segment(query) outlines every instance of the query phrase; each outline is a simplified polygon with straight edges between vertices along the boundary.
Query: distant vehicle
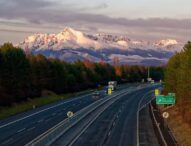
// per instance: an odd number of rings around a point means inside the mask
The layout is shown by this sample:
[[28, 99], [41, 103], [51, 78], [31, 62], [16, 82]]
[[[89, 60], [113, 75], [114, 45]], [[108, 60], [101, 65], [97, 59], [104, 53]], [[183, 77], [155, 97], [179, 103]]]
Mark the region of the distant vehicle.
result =
[[100, 97], [100, 93], [97, 91], [95, 91], [92, 96], [93, 99], [98, 99]]
[[117, 85], [117, 81], [109, 81], [108, 84], [108, 88], [111, 88], [113, 92], [115, 89], [116, 91]]
[[140, 81], [143, 83], [146, 81], [143, 79]]
[[154, 84], [156, 82], [153, 80], [151, 80], [151, 84]]
[[152, 78], [147, 78], [147, 81], [150, 82], [152, 81]]

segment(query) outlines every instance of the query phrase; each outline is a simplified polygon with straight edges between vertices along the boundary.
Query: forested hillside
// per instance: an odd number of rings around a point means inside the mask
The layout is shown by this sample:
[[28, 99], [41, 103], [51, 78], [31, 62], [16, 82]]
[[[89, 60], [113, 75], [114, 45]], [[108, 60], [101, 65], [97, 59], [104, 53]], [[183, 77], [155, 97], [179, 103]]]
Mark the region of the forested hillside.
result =
[[188, 42], [180, 53], [178, 53], [170, 59], [166, 68], [165, 79], [166, 84], [165, 88], [166, 92], [175, 92], [177, 96], [177, 105], [184, 120], [191, 125], [191, 81], [191, 42]]
[[[93, 63], [87, 60], [83, 61], [78, 61], [74, 63], [68, 63], [55, 59], [49, 58], [39, 55], [25, 54], [22, 49], [13, 47], [13, 44], [7, 43], [0, 47], [0, 105], [10, 105], [13, 103], [18, 102], [32, 98], [41, 96], [43, 90], [47, 90], [52, 91], [58, 94], [69, 92], [84, 90], [84, 89], [97, 87], [100, 84], [104, 85], [110, 80], [116, 80], [119, 82], [141, 82], [141, 80], [147, 78], [147, 67], [141, 66], [136, 66], [120, 65], [116, 62], [114, 62], [114, 65], [107, 64], [103, 62]], [[156, 80], [160, 80], [163, 76], [163, 67], [151, 67], [151, 77]]]

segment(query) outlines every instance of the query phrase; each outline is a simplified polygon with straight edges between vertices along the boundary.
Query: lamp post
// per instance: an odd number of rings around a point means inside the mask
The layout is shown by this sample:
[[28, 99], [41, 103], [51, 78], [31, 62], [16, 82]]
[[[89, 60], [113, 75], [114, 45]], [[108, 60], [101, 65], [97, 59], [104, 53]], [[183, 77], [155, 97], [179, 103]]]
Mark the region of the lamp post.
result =
[[147, 79], [148, 83], [150, 80], [150, 66], [148, 66]]

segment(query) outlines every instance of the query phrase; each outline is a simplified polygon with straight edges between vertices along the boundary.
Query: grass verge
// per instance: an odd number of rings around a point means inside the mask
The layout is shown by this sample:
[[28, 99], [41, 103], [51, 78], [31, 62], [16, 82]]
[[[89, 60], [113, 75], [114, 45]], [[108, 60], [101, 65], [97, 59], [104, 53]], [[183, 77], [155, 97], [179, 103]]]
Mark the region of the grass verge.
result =
[[62, 100], [71, 98], [76, 96], [85, 94], [91, 92], [91, 90], [85, 90], [87, 91], [83, 91], [74, 93], [59, 95], [53, 95], [45, 97], [42, 97], [31, 99], [27, 101], [15, 104], [15, 105], [8, 107], [0, 107], [0, 120], [4, 119], [17, 114], [33, 109], [34, 104], [36, 109], [36, 107], [42, 107], [40, 106], [46, 105]]

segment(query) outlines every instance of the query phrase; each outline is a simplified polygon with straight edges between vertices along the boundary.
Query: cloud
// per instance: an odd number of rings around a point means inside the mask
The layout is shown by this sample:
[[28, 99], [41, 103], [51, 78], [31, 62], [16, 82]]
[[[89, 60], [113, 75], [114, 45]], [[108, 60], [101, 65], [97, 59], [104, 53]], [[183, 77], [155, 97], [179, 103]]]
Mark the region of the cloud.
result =
[[[61, 9], [57, 9], [58, 3], [54, 3], [49, 1], [41, 0], [3, 0], [1, 1], [0, 10], [0, 18], [9, 19], [22, 19], [34, 24], [47, 23], [54, 23], [58, 24], [69, 23], [82, 22], [91, 24], [96, 23], [98, 23], [108, 25], [120, 25], [130, 27], [153, 27], [168, 28], [172, 28], [191, 29], [191, 19], [186, 19], [182, 20], [163, 18], [138, 19], [130, 20], [132, 19], [122, 18], [113, 18], [105, 15], [88, 13], [88, 12], [84, 13], [82, 10], [80, 13], [78, 9], [77, 13], [74, 8], [68, 8], [63, 5]], [[106, 8], [109, 6], [105, 3], [103, 3], [99, 5], [91, 9], [99, 9]]]
[[[110, 28], [112, 32], [114, 28], [115, 30], [123, 33], [125, 29], [128, 30], [129, 34], [134, 34], [142, 36], [146, 34], [140, 34], [143, 33], [152, 33], [152, 35], [157, 34], [157, 36], [161, 35], [162, 36], [166, 36], [168, 31], [169, 36], [176, 36], [183, 37], [185, 33], [187, 38], [188, 34], [191, 36], [191, 19], [185, 19], [179, 20], [181, 19], [158, 18], [138, 19], [116, 18], [102, 14], [93, 13], [94, 10], [96, 10], [108, 8], [108, 6], [105, 2], [92, 7], [84, 7], [76, 6], [76, 4], [70, 4], [54, 2], [46, 0], [0, 0], [0, 19], [15, 20], [21, 20], [28, 22], [29, 24], [33, 24], [42, 25], [46, 24], [58, 26], [67, 25], [74, 26], [79, 29], [86, 27], [90, 30], [94, 30], [97, 31], [101, 29], [105, 29]], [[140, 30], [140, 32], [137, 31]]]
[[78, 7], [80, 6], [72, 7], [77, 11], [86, 12], [90, 11], [94, 11], [97, 10], [95, 11], [105, 9], [109, 7], [107, 3], [102, 3], [97, 5], [86, 7], [88, 6], [84, 7]]

